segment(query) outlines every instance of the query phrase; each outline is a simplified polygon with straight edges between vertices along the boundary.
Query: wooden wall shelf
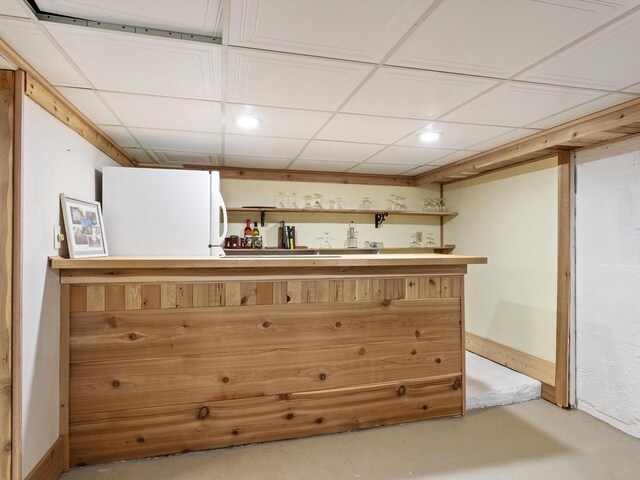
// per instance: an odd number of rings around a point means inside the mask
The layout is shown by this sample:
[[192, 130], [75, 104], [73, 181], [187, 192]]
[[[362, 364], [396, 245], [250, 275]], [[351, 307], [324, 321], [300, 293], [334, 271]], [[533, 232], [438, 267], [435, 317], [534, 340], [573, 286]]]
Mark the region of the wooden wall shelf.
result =
[[350, 209], [302, 209], [263, 207], [255, 206], [257, 207], [227, 207], [228, 213], [245, 212], [259, 212], [261, 215], [261, 225], [264, 226], [266, 213], [286, 213], [315, 214], [337, 214], [360, 215], [374, 215], [376, 218], [376, 228], [384, 219], [380, 220], [380, 217], [385, 217], [388, 215], [436, 217], [437, 218], [454, 217], [459, 214], [456, 212], [433, 212], [411, 211], [401, 211], [374, 209], [370, 210]]

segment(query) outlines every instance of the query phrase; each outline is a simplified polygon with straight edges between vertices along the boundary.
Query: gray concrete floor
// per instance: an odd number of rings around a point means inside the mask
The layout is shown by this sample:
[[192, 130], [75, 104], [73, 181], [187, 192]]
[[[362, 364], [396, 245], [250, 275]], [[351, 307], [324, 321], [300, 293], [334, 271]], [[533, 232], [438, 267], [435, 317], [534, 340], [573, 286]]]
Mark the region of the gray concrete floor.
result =
[[329, 480], [355, 479], [380, 480], [433, 479], [504, 479], [515, 480], [631, 479], [640, 477], [640, 440], [627, 435], [580, 411], [565, 411], [540, 399], [523, 403], [474, 411], [463, 418], [432, 420], [374, 429], [172, 456], [91, 466], [74, 469], [63, 476], [63, 480]]

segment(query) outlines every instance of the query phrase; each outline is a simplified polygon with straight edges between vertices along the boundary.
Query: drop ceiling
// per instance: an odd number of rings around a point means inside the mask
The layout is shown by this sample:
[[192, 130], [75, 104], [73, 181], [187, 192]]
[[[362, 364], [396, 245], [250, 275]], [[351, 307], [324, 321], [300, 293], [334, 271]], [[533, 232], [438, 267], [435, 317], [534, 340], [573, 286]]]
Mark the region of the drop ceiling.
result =
[[[418, 175], [540, 131], [640, 96], [640, 64], [637, 60], [637, 46], [640, 42], [640, 0], [161, 0], [36, 0], [37, 7], [43, 12], [101, 22], [173, 32], [222, 38], [219, 44], [51, 22], [39, 20], [23, 0], [0, 0], [0, 36], [64, 95], [141, 164], [218, 166], [407, 175]], [[247, 131], [235, 122], [242, 115], [260, 119], [256, 128]], [[425, 131], [443, 133], [434, 143], [422, 143], [416, 135]]]

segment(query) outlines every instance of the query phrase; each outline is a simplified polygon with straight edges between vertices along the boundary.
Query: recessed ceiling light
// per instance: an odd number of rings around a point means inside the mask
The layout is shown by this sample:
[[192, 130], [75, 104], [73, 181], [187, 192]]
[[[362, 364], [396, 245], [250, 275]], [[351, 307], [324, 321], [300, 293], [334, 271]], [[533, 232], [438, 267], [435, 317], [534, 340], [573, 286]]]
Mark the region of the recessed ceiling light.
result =
[[256, 127], [260, 124], [260, 120], [254, 117], [246, 115], [239, 117], [236, 120], [236, 124], [242, 128], [248, 129], [252, 129]]
[[441, 132], [429, 131], [427, 132], [423, 132], [417, 135], [419, 139], [423, 142], [433, 142], [441, 138], [442, 134]]

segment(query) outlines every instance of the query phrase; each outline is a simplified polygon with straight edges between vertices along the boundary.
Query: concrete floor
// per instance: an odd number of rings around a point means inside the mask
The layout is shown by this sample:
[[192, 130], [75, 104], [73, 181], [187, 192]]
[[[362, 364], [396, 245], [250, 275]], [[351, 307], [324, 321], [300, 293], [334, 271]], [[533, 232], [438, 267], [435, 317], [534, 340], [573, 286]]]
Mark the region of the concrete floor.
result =
[[473, 411], [463, 418], [432, 420], [366, 430], [157, 458], [91, 466], [74, 469], [63, 476], [63, 480], [330, 480], [355, 479], [380, 480], [433, 479], [496, 479], [523, 480], [626, 479], [637, 478], [640, 471], [640, 440], [625, 434], [583, 412], [562, 410], [543, 400]]
[[466, 351], [466, 385], [467, 409], [469, 410], [517, 403], [534, 399], [541, 397], [541, 382], [472, 353]]

